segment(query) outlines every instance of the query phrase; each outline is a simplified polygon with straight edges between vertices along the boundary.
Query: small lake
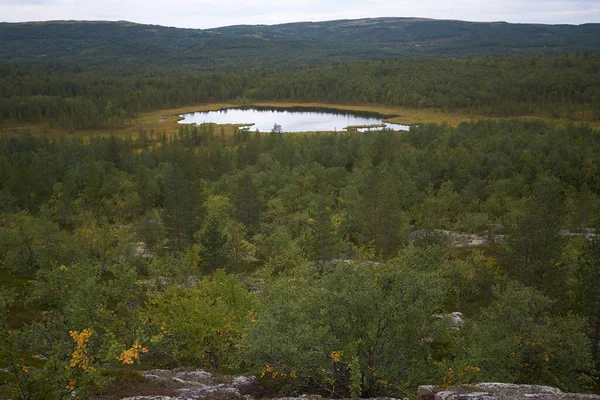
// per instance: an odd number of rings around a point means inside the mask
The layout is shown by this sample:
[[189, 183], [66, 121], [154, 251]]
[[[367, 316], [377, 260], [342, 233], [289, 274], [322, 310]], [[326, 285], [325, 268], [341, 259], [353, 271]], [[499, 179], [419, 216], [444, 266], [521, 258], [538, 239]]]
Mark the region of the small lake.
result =
[[[281, 126], [281, 131], [286, 132], [342, 131], [351, 126], [384, 125], [387, 129], [400, 130], [408, 130], [409, 126], [405, 125], [382, 122], [385, 117], [376, 113], [360, 112], [352, 112], [323, 108], [308, 108], [304, 107], [286, 108], [246, 107], [239, 107], [212, 111], [188, 113], [180, 115], [183, 119], [177, 122], [181, 124], [197, 124], [206, 123], [229, 124], [249, 124], [248, 128], [253, 131], [257, 129], [262, 132], [269, 132], [273, 129], [275, 124]], [[363, 128], [357, 129], [361, 131], [383, 129], [379, 127]]]

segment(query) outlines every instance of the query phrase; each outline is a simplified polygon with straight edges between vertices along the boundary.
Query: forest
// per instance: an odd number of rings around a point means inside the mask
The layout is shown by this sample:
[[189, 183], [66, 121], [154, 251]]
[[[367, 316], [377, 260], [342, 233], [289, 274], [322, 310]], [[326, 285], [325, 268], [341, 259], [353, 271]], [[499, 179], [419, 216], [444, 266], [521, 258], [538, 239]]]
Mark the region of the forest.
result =
[[[119, 22], [0, 24], [0, 399], [61, 400], [72, 398], [115, 400], [136, 394], [131, 388], [150, 385], [141, 373], [160, 368], [181, 371], [204, 369], [220, 377], [238, 374], [257, 377], [256, 399], [312, 394], [330, 398], [414, 397], [419, 384], [443, 388], [487, 382], [551, 385], [567, 392], [600, 393], [600, 131], [600, 62], [598, 24], [554, 26], [383, 18], [368, 20], [189, 30]], [[159, 129], [137, 129], [136, 120], [145, 112], [222, 103], [245, 105], [261, 102], [290, 102], [467, 113], [473, 120], [455, 124], [419, 122], [408, 131], [284, 133], [276, 126], [269, 132], [206, 124], [180, 126], [175, 134]], [[207, 400], [249, 400], [232, 393], [216, 393]]]
[[0, 127], [26, 122], [47, 122], [50, 126], [68, 130], [97, 128], [116, 129], [125, 126], [138, 112], [203, 103], [233, 101], [243, 105], [262, 100], [387, 105], [419, 109], [431, 108], [449, 111], [467, 111], [490, 117], [505, 117], [535, 115], [581, 121], [600, 121], [600, 57], [597, 52], [576, 55], [550, 56], [508, 56], [461, 60], [431, 59], [407, 59], [343, 63], [332, 66], [298, 69], [259, 69], [248, 71], [201, 73], [184, 67], [171, 69], [151, 66], [103, 65], [92, 71], [79, 71], [76, 66], [68, 68], [45, 68], [29, 64], [0, 64]]
[[0, 23], [0, 63], [32, 63], [49, 68], [75, 65], [83, 69], [93, 69], [99, 65], [148, 64], [155, 66], [188, 66], [198, 71], [216, 72], [258, 68], [293, 68], [317, 66], [364, 60], [389, 60], [408, 57], [461, 58], [506, 55], [557, 55], [600, 51], [600, 24], [562, 25], [520, 24], [501, 22], [488, 23], [416, 18], [368, 18], [364, 19], [290, 23], [275, 25], [241, 25], [207, 29], [185, 29], [155, 25], [138, 24], [126, 21], [54, 21], [23, 23]]
[[[597, 390], [600, 334], [600, 238], [594, 233], [600, 222], [599, 133], [585, 124], [553, 125], [513, 120], [470, 122], [456, 126], [424, 124], [407, 132], [349, 133], [301, 135], [241, 131], [225, 136], [212, 124], [182, 127], [176, 136], [141, 131], [136, 137], [95, 137], [88, 141], [25, 135], [0, 139], [0, 249], [2, 272], [1, 364], [4, 396], [30, 399], [99, 396], [141, 368], [194, 366], [221, 373], [254, 373], [271, 393], [292, 394], [311, 392], [331, 397], [414, 396], [417, 384], [451, 385], [489, 381], [545, 384], [580, 393]], [[478, 235], [489, 240], [485, 246], [465, 247], [453, 245], [448, 232]], [[466, 321], [460, 330], [450, 329], [441, 314], [462, 311]]]

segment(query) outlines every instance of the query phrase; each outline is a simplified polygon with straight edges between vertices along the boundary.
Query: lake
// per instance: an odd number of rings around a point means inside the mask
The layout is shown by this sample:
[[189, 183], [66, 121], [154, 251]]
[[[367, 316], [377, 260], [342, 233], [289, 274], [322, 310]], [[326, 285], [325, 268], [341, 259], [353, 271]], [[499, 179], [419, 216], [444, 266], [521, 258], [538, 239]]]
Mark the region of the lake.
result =
[[[250, 130], [258, 130], [262, 132], [269, 132], [273, 129], [275, 124], [281, 126], [281, 131], [286, 132], [342, 131], [349, 127], [363, 127], [356, 130], [364, 131], [369, 130], [379, 130], [384, 127], [395, 130], [408, 130], [410, 126], [385, 122], [381, 119], [386, 117], [376, 113], [362, 112], [352, 112], [323, 108], [308, 108], [304, 107], [286, 108], [246, 107], [240, 107], [212, 111], [188, 113], [180, 115], [183, 119], [177, 122], [181, 124], [197, 124], [206, 123], [229, 124], [248, 124]], [[378, 127], [364, 128], [372, 125], [381, 125]]]

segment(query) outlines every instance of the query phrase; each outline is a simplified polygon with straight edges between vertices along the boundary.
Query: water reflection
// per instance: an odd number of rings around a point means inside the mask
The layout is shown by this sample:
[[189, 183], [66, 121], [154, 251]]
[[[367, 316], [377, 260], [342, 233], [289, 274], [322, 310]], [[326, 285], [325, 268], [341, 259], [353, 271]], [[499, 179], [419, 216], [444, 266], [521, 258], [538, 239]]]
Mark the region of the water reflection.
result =
[[304, 107], [288, 108], [241, 107], [213, 111], [189, 113], [181, 115], [183, 119], [178, 122], [184, 124], [198, 124], [210, 122], [220, 124], [252, 124], [248, 129], [253, 130], [257, 129], [262, 132], [270, 132], [276, 124], [280, 126], [282, 131], [288, 132], [340, 131], [350, 127], [360, 127], [359, 131], [372, 130], [379, 130], [384, 127], [395, 130], [408, 130], [410, 126], [383, 122], [380, 114], [363, 112], [349, 112], [323, 108], [308, 108]]

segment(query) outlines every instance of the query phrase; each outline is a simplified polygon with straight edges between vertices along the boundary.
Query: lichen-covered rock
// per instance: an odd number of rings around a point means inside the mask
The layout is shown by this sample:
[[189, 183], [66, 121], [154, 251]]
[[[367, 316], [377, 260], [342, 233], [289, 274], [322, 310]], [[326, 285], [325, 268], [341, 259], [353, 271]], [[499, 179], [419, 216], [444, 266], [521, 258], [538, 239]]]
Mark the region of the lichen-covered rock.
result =
[[134, 397], [129, 397], [121, 399], [122, 400], [186, 400], [186, 399], [178, 397], [164, 396], [132, 396]]
[[199, 385], [188, 387], [183, 388], [177, 390], [178, 397], [182, 397], [188, 399], [200, 399], [208, 396], [217, 392], [227, 394], [231, 397], [241, 398], [240, 392], [236, 388], [223, 384], [197, 384]]
[[189, 381], [201, 382], [209, 379], [212, 378], [212, 374], [208, 372], [201, 370], [195, 370], [193, 371], [188, 371], [178, 372], [176, 375], [177, 378], [183, 379]]
[[142, 371], [141, 372], [141, 373], [146, 379], [158, 381], [164, 381], [171, 380], [173, 377], [173, 372], [169, 370], [157, 369], [152, 369], [154, 370]]
[[554, 387], [537, 385], [523, 385], [503, 383], [481, 383], [472, 385], [464, 385], [446, 389], [432, 386], [420, 386], [418, 390], [418, 400], [528, 400], [532, 399], [543, 400], [600, 400], [600, 396], [595, 395], [563, 393], [558, 389]]
[[202, 370], [185, 371], [154, 369], [155, 370], [142, 371], [141, 374], [147, 379], [175, 385], [172, 396], [138, 396], [126, 398], [122, 400], [192, 400], [208, 398], [217, 398], [223, 400], [227, 399], [234, 400], [255, 400], [247, 392], [252, 392], [257, 384], [258, 380], [253, 376], [237, 376], [233, 377], [219, 376], [214, 376], [210, 373]]
[[239, 387], [252, 385], [256, 383], [258, 379], [254, 376], [237, 376], [232, 379], [232, 385], [236, 387]]

